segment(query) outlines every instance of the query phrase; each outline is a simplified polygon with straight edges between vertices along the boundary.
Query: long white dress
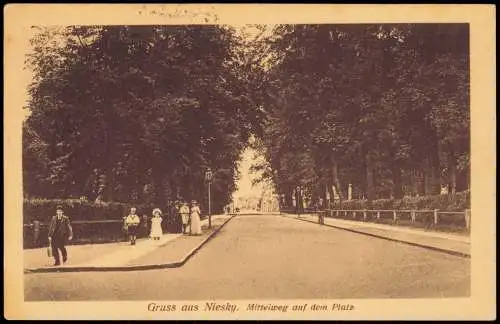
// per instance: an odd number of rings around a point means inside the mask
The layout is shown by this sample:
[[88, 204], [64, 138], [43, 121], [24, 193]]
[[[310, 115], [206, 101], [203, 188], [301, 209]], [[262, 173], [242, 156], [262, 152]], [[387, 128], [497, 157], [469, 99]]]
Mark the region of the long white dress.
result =
[[201, 223], [200, 216], [201, 212], [198, 206], [195, 206], [191, 208], [191, 234], [198, 235], [202, 233], [201, 230]]
[[162, 226], [161, 228], [162, 218], [160, 217], [152, 217], [151, 222], [151, 230], [150, 237], [161, 237], [163, 233]]
[[189, 207], [187, 206], [182, 206], [179, 211], [181, 215], [182, 219], [182, 221], [183, 225], [187, 225], [189, 222]]

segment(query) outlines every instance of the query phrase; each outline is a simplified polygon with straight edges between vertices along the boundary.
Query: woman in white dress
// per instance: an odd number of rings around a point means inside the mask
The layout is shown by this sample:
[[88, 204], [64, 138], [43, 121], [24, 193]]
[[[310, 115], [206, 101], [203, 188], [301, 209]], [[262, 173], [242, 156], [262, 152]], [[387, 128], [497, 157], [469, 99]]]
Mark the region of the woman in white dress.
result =
[[161, 215], [162, 213], [160, 209], [156, 207], [153, 211], [153, 216], [151, 220], [151, 230], [150, 237], [154, 240], [160, 240], [161, 237], [163, 233], [162, 226], [161, 228], [162, 219]]
[[191, 234], [196, 235], [201, 235], [201, 223], [200, 216], [201, 212], [199, 207], [196, 201], [192, 201], [191, 214], [191, 224], [190, 228], [191, 230]]

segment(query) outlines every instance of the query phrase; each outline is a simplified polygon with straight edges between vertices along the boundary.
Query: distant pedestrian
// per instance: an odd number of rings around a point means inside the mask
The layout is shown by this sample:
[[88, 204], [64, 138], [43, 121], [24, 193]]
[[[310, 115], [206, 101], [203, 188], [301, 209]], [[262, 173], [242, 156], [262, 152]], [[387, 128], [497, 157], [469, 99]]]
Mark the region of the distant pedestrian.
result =
[[127, 226], [129, 238], [132, 246], [136, 244], [137, 233], [140, 222], [140, 218], [139, 217], [136, 213], [136, 209], [137, 208], [133, 207], [130, 210], [130, 214], [126, 217], [125, 222]]
[[163, 220], [161, 216], [162, 214], [161, 210], [159, 208], [155, 208], [152, 212], [153, 216], [151, 220], [151, 228], [150, 237], [154, 240], [160, 240], [160, 239], [163, 234], [162, 225], [161, 227], [162, 220]]
[[180, 210], [179, 210], [182, 220], [182, 230], [184, 234], [186, 234], [188, 228], [190, 216], [190, 212], [188, 204], [185, 201], [180, 208]]
[[191, 212], [191, 216], [190, 218], [191, 222], [190, 231], [191, 229], [191, 234], [196, 235], [201, 235], [201, 223], [200, 216], [201, 212], [199, 207], [196, 201], [192, 200]]
[[61, 250], [62, 258], [63, 263], [67, 262], [68, 254], [65, 246], [68, 241], [72, 240], [73, 233], [69, 218], [65, 215], [61, 206], [56, 206], [56, 215], [51, 218], [49, 225], [48, 235], [48, 239], [52, 249], [52, 255], [55, 260], [55, 266], [60, 266], [60, 261], [59, 250]]

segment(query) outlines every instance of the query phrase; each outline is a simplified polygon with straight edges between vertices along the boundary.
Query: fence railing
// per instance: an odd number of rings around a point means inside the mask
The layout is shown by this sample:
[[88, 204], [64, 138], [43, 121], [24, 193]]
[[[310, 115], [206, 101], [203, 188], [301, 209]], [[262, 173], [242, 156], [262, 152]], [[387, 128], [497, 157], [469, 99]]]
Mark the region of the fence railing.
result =
[[[314, 208], [305, 208], [301, 210], [300, 209], [300, 214], [307, 214], [316, 213], [320, 211], [322, 211], [321, 210]], [[297, 209], [291, 208], [282, 208], [284, 209], [280, 209], [279, 212], [284, 213], [297, 213]]]
[[[433, 225], [458, 225], [470, 232], [471, 220], [471, 209], [466, 209], [463, 211], [441, 211], [437, 209], [423, 209], [421, 210], [411, 209], [350, 209], [328, 209], [315, 211], [318, 213], [318, 222], [323, 223], [323, 217], [343, 218], [366, 221], [374, 220], [378, 221], [391, 219], [393, 223], [403, 220], [407, 220], [414, 224], [420, 221], [424, 223], [429, 223]], [[307, 211], [301, 211], [300, 214], [310, 214], [315, 212], [312, 209]], [[297, 210], [281, 210], [285, 212], [297, 213]]]
[[[111, 219], [109, 220], [79, 220], [71, 221], [74, 237], [73, 243], [86, 242], [90, 243], [95, 242], [114, 242], [128, 239], [123, 227], [124, 223], [124, 219]], [[23, 224], [23, 244], [25, 248], [39, 247], [47, 244], [48, 227], [48, 223], [35, 220], [28, 224]], [[166, 222], [162, 222], [162, 226], [165, 232], [178, 232], [177, 225], [168, 220]], [[149, 223], [141, 219], [139, 234], [140, 237], [146, 237], [149, 233]]]
[[[75, 239], [74, 238], [73, 243], [82, 242], [114, 242], [122, 240], [127, 240], [127, 236], [124, 230], [124, 219], [108, 219], [106, 220], [76, 220], [71, 222]], [[29, 248], [42, 246], [48, 243], [47, 239], [49, 223], [35, 220], [30, 223], [23, 225], [23, 240], [25, 248]], [[182, 231], [180, 225], [180, 219], [176, 220], [166, 217], [162, 223], [162, 227], [165, 233], [179, 233]], [[141, 217], [141, 222], [139, 226], [139, 237], [148, 237], [150, 228], [149, 218], [145, 218]], [[204, 214], [201, 218], [202, 223], [207, 221], [208, 215]], [[218, 213], [212, 216], [217, 217]]]
[[[387, 220], [387, 214], [390, 214], [390, 218], [395, 222], [402, 219], [407, 219], [414, 223], [423, 218], [419, 215], [426, 215], [426, 221], [430, 215], [431, 217], [433, 225], [456, 223], [461, 223], [465, 229], [470, 230], [471, 210], [466, 208], [464, 211], [441, 211], [437, 209], [327, 209], [319, 212], [321, 217], [321, 215], [328, 217], [344, 218], [361, 219], [365, 221], [369, 219], [375, 219], [379, 220], [383, 218]], [[443, 221], [444, 216], [453, 216], [453, 221]]]

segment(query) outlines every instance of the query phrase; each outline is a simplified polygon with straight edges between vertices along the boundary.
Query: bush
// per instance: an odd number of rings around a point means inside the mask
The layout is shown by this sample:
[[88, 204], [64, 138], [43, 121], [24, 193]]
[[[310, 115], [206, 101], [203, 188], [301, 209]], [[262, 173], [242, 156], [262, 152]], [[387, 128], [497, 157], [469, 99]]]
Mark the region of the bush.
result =
[[[76, 199], [26, 199], [23, 201], [24, 241], [24, 247], [27, 248], [45, 246], [48, 244], [47, 237], [48, 223], [51, 217], [55, 215], [57, 206], [61, 205], [66, 215], [70, 217], [72, 224], [74, 235], [74, 239], [71, 244], [106, 242], [114, 242], [127, 238], [122, 229], [122, 223], [123, 217], [127, 215], [131, 207], [137, 207], [137, 215], [141, 216], [141, 225], [140, 236], [144, 236], [148, 235], [149, 231], [147, 224], [142, 221], [142, 215], [146, 214], [149, 218], [153, 209], [159, 207], [164, 213], [164, 217], [169, 217], [164, 206], [155, 206], [143, 204], [130, 204], [115, 202], [109, 202], [97, 203]], [[179, 232], [178, 227], [174, 220], [170, 218], [164, 219], [162, 226], [165, 232]], [[34, 236], [33, 226], [29, 226], [36, 220], [41, 222], [39, 238], [36, 242]], [[78, 223], [78, 221], [92, 221], [95, 220], [114, 220], [114, 222], [102, 223]]]
[[370, 209], [381, 210], [406, 210], [417, 209], [421, 210], [430, 209], [428, 210], [436, 209], [443, 211], [462, 211], [470, 208], [470, 191], [458, 192], [455, 196], [447, 195], [426, 196], [418, 197], [406, 197], [402, 199], [382, 199], [374, 200], [370, 203], [366, 200], [356, 200], [344, 201], [341, 206], [337, 202], [334, 206], [335, 209], [356, 210]]
[[[61, 205], [66, 215], [70, 217], [71, 221], [100, 220], [121, 220], [123, 216], [127, 215], [131, 207], [134, 206], [137, 208], [137, 214], [141, 215], [145, 214], [149, 216], [152, 210], [155, 206], [143, 205], [135, 205], [116, 202], [109, 202], [95, 203], [83, 200], [75, 199], [25, 199], [23, 203], [23, 214], [24, 224], [30, 224], [35, 220], [45, 223], [48, 222], [51, 216], [55, 215], [57, 205]], [[165, 209], [160, 206], [163, 211]]]

